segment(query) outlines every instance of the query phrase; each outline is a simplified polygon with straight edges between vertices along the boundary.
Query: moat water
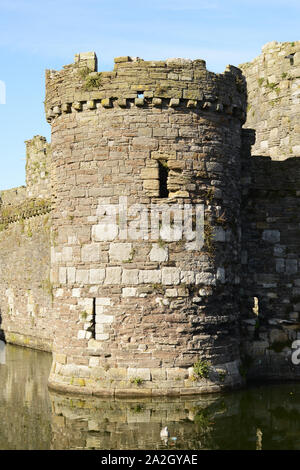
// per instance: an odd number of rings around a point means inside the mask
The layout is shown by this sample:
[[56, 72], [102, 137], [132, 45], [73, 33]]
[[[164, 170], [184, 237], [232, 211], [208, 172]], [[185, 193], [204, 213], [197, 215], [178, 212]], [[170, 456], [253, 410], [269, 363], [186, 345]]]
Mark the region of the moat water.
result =
[[[200, 449], [257, 449], [300, 449], [300, 384], [267, 385], [253, 386], [248, 389], [220, 395], [209, 395], [195, 398], [143, 399], [117, 400], [92, 397], [60, 395], [49, 391], [47, 387], [47, 380], [51, 364], [51, 354], [10, 345], [4, 345], [0, 340], [0, 450], [21, 449]], [[160, 430], [167, 425], [170, 432], [170, 437], [166, 442], [160, 439]]]

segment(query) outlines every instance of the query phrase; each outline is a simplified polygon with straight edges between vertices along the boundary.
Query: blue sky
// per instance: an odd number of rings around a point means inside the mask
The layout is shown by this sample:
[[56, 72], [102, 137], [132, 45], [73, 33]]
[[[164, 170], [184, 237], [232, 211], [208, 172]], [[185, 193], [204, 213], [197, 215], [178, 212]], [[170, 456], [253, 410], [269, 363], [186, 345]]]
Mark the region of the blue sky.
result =
[[0, 80], [6, 84], [6, 105], [0, 104], [0, 190], [18, 186], [25, 183], [25, 148], [24, 141], [38, 134], [46, 136], [50, 141], [50, 127], [45, 121], [43, 105], [44, 95], [44, 69], [61, 69], [63, 65], [73, 62], [74, 54], [79, 52], [94, 51], [98, 54], [99, 70], [112, 70], [114, 57], [124, 55], [138, 56], [146, 60], [157, 60], [172, 57], [201, 58], [206, 60], [208, 69], [221, 73], [227, 64], [237, 65], [253, 59], [260, 53], [262, 45], [272, 40], [283, 41], [299, 40], [300, 20], [300, 0], [228, 0], [154, 0], [148, 1], [138, 0], [16, 0], [0, 0]]

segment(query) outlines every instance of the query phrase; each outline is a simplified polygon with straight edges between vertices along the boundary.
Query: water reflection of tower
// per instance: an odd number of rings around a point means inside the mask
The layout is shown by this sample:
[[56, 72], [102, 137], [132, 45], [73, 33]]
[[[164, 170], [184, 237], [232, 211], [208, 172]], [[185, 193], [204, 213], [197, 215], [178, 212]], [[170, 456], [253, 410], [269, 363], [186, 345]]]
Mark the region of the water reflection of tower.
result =
[[[57, 449], [127, 449], [165, 449], [166, 445], [175, 448], [182, 445], [189, 449], [200, 449], [199, 445], [204, 448], [212, 448], [211, 441], [211, 432], [204, 426], [189, 419], [193, 412], [195, 417], [200, 409], [205, 409], [219, 402], [219, 397], [210, 395], [197, 400], [193, 398], [186, 399], [178, 398], [167, 398], [162, 400], [145, 398], [122, 400], [107, 398], [58, 394], [50, 390], [50, 397], [52, 408], [52, 436], [51, 449]], [[171, 438], [164, 441], [161, 431], [166, 429], [166, 424]]]

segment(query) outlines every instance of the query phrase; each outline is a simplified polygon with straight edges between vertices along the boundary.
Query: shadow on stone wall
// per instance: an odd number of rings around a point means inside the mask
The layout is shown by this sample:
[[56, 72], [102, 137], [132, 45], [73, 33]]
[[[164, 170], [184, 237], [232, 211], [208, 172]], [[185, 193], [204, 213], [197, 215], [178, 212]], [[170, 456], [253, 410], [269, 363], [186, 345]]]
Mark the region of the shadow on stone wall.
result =
[[243, 287], [251, 305], [255, 296], [258, 298], [258, 315], [266, 319], [275, 318], [298, 323], [300, 319], [300, 179], [300, 157], [294, 157], [279, 161], [272, 160], [268, 157], [254, 156], [248, 158], [244, 168], [243, 177], [242, 229], [243, 249], [242, 257]]
[[[247, 378], [269, 380], [300, 380], [300, 367], [291, 360], [295, 341], [300, 339], [300, 170], [300, 157], [293, 157], [277, 160], [264, 156], [250, 156], [248, 149], [243, 159], [242, 198], [242, 241], [241, 282], [243, 289], [240, 302], [242, 342], [241, 342], [244, 358], [243, 368]], [[244, 135], [244, 139], [251, 139], [253, 135], [249, 129]]]

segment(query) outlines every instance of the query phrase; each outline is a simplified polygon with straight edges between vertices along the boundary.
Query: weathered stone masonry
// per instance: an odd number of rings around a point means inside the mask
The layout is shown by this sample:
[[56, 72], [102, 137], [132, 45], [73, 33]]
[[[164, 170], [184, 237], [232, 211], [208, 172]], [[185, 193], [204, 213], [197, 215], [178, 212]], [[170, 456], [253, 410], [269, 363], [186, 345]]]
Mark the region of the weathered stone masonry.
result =
[[[241, 128], [246, 118], [246, 81], [240, 70], [230, 65], [223, 74], [208, 73], [203, 60], [170, 59], [165, 62], [147, 62], [137, 58], [117, 57], [113, 72], [97, 72], [97, 59], [94, 53], [76, 54], [75, 62], [59, 71], [46, 71], [46, 117], [52, 128], [51, 147], [39, 136], [27, 143], [27, 187], [15, 191], [13, 198], [8, 191], [2, 195], [2, 239], [0, 246], [1, 266], [17, 265], [12, 259], [25, 259], [24, 252], [45, 253], [45, 258], [33, 258], [34, 278], [26, 280], [7, 275], [7, 268], [0, 271], [2, 327], [9, 341], [35, 346], [33, 339], [53, 349], [53, 363], [48, 384], [57, 389], [107, 395], [143, 394], [148, 395], [203, 393], [241, 385], [245, 380], [245, 367], [249, 375], [276, 375], [276, 360], [280, 362], [277, 372], [279, 377], [297, 377], [297, 371], [287, 365], [291, 351], [289, 342], [297, 337], [298, 309], [296, 301], [298, 282], [298, 168], [297, 159], [275, 162], [264, 157], [251, 157], [250, 148], [256, 140], [253, 131]], [[102, 232], [103, 204], [120, 204], [120, 197], [127, 197], [128, 207], [139, 202], [147, 208], [178, 204], [204, 204], [204, 247], [189, 251], [183, 240], [155, 239], [133, 240]], [[194, 366], [199, 360], [202, 366], [209, 365], [209, 376], [196, 376]], [[292, 108], [284, 108], [287, 115], [300, 114], [294, 93]], [[15, 233], [25, 224], [26, 230], [15, 249]], [[253, 66], [242, 67], [251, 88]], [[34, 241], [27, 227], [31, 220], [37, 223]], [[294, 126], [292, 138], [294, 151], [300, 141]], [[296, 77], [297, 63], [293, 62], [290, 77]], [[248, 95], [248, 110], [257, 103]], [[30, 216], [26, 216], [30, 201], [35, 201]], [[288, 47], [275, 45], [273, 54]], [[298, 41], [291, 46], [296, 55], [299, 48]], [[292, 221], [288, 225], [286, 211]], [[278, 340], [283, 347], [278, 351]]]
[[26, 142], [27, 148], [27, 186], [1, 192], [0, 207], [0, 282], [1, 316], [2, 322], [0, 328], [4, 330], [6, 340], [13, 343], [51, 351], [52, 346], [54, 326], [52, 312], [52, 286], [50, 280], [50, 213], [51, 209], [49, 167], [49, 147], [44, 137], [36, 136], [30, 141]]
[[283, 160], [287, 158], [300, 155], [299, 137], [300, 129], [299, 118], [300, 78], [300, 56], [299, 41], [280, 43], [274, 41], [262, 47], [262, 54], [250, 63], [244, 63], [240, 67], [247, 79], [248, 99], [246, 128], [256, 129], [256, 141], [252, 150], [252, 155], [260, 155], [269, 156], [274, 160]]

